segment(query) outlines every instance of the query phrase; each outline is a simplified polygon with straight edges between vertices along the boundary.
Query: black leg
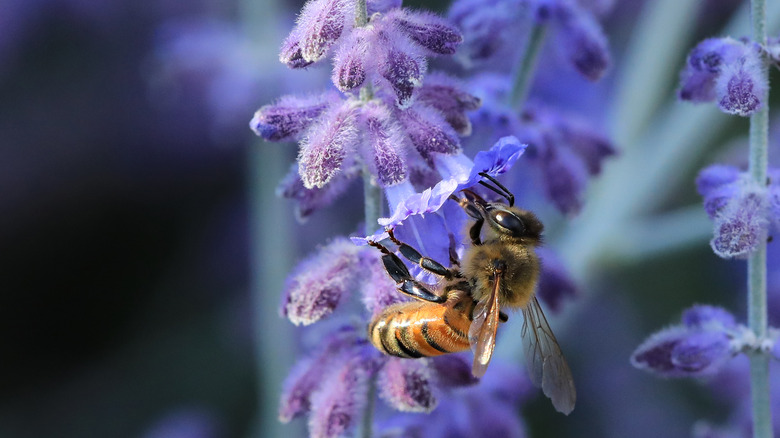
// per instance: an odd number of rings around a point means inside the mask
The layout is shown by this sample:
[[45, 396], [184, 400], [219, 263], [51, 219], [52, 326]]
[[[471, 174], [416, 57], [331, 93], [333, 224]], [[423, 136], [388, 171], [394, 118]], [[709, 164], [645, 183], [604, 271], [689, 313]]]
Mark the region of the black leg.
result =
[[456, 243], [454, 235], [452, 233], [448, 233], [449, 241], [449, 256], [450, 262], [452, 266], [460, 266], [460, 263], [458, 255], [456, 251]]
[[459, 275], [458, 271], [449, 269], [432, 259], [421, 255], [416, 249], [405, 243], [400, 241], [395, 237], [392, 228], [388, 232], [390, 238], [395, 244], [399, 246], [399, 251], [405, 258], [418, 265], [423, 269], [434, 274], [439, 275], [447, 279], [451, 279]]
[[371, 241], [369, 245], [379, 249], [383, 253], [382, 260], [385, 268], [390, 276], [396, 283], [399, 291], [414, 298], [435, 303], [444, 303], [447, 297], [441, 297], [433, 293], [425, 286], [414, 279], [400, 258], [379, 243]]

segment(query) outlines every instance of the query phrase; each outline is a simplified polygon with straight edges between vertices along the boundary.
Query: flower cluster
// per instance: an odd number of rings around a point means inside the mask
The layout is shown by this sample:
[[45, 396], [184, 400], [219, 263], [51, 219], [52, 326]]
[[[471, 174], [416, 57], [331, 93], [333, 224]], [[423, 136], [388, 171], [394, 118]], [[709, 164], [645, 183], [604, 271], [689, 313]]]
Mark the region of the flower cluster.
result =
[[715, 228], [714, 237], [710, 243], [715, 253], [724, 258], [747, 258], [761, 242], [766, 241], [771, 226], [777, 226], [780, 220], [780, 171], [771, 168], [769, 172], [768, 184], [764, 185], [756, 182], [746, 173], [733, 166], [723, 165], [713, 165], [701, 171], [696, 181], [699, 193], [703, 196], [705, 209], [710, 218], [714, 220]]
[[764, 105], [763, 99], [769, 86], [766, 75], [763, 73], [762, 46], [746, 39], [738, 40], [728, 38], [710, 38], [699, 43], [689, 54], [686, 65], [681, 74], [681, 82], [678, 94], [680, 99], [695, 102], [717, 101], [720, 109], [727, 113], [748, 117]]
[[400, 2], [376, 1], [367, 3], [369, 15], [365, 26], [355, 26], [356, 0], [311, 0], [304, 8], [295, 27], [283, 45], [279, 59], [292, 68], [302, 68], [321, 61], [333, 53], [332, 82], [341, 93], [330, 91], [314, 96], [286, 96], [256, 112], [249, 125], [256, 134], [269, 141], [299, 140], [300, 150], [298, 162], [279, 188], [279, 194], [298, 201], [298, 215], [302, 218], [331, 201], [343, 192], [351, 179], [366, 169], [376, 184], [386, 189], [407, 183], [426, 188], [437, 180], [438, 156], [462, 156], [459, 135], [469, 135], [471, 128], [466, 112], [479, 108], [480, 100], [465, 92], [457, 80], [441, 74], [425, 75], [427, 68], [426, 56], [452, 55], [462, 40], [460, 32], [443, 19], [432, 14], [400, 9]]
[[606, 38], [594, 15], [594, 11], [573, 0], [491, 0], [487, 2], [480, 0], [457, 0], [451, 7], [449, 17], [465, 34], [464, 48], [461, 52], [461, 61], [468, 66], [481, 64], [506, 55], [507, 50], [516, 50], [518, 40], [522, 40], [523, 36], [522, 32], [526, 27], [516, 25], [525, 19], [536, 25], [550, 27], [555, 31], [556, 45], [562, 56], [578, 72], [584, 77], [593, 81], [600, 79], [610, 66], [611, 61]]
[[528, 171], [535, 175], [546, 197], [564, 214], [573, 215], [579, 212], [582, 207], [585, 188], [589, 178], [599, 174], [605, 159], [616, 154], [616, 150], [608, 138], [580, 117], [559, 111], [536, 100], [530, 100], [522, 111], [516, 111], [505, 103], [509, 85], [507, 77], [487, 74], [476, 77], [471, 84], [477, 94], [483, 98], [483, 106], [477, 112], [474, 119], [475, 128], [480, 134], [489, 138], [511, 134], [517, 136], [521, 142], [528, 144], [527, 161], [530, 165]]
[[726, 361], [741, 351], [771, 351], [775, 341], [775, 335], [770, 339], [758, 339], [747, 327], [737, 324], [734, 317], [725, 309], [707, 305], [697, 305], [685, 311], [682, 317], [682, 324], [670, 327], [654, 334], [636, 349], [630, 360], [634, 366], [667, 377], [695, 377], [710, 376], [720, 371]]

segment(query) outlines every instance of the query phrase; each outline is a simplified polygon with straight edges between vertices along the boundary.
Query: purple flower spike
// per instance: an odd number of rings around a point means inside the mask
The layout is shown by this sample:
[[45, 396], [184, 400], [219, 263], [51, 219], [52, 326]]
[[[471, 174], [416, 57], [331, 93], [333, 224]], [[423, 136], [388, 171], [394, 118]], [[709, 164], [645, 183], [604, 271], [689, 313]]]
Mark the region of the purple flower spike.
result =
[[728, 337], [723, 331], [691, 330], [678, 326], [663, 330], [653, 335], [641, 345], [633, 354], [631, 360], [633, 366], [667, 377], [700, 377], [714, 374], [732, 355]]
[[335, 55], [332, 80], [336, 87], [343, 92], [349, 91], [361, 86], [364, 82], [367, 74], [366, 61], [369, 44], [369, 31], [364, 28], [358, 28], [353, 30], [347, 40], [340, 46]]
[[336, 102], [340, 100], [338, 95], [331, 92], [312, 97], [283, 96], [276, 104], [266, 105], [257, 110], [249, 124], [251, 129], [259, 136], [268, 141], [284, 141], [292, 139], [298, 139], [309, 126], [318, 119], [320, 115]]
[[348, 101], [338, 109], [333, 111], [322, 121], [309, 131], [309, 137], [301, 142], [301, 149], [298, 160], [301, 178], [306, 188], [323, 187], [337, 174], [341, 171], [342, 165], [349, 152], [355, 149], [358, 139], [355, 112]]
[[413, 41], [420, 46], [428, 51], [430, 55], [450, 55], [454, 54], [458, 46], [463, 42], [463, 38], [459, 31], [444, 19], [432, 13], [417, 13], [399, 9], [388, 14], [387, 18]]
[[429, 361], [423, 359], [411, 360], [392, 357], [388, 359], [384, 366], [383, 372], [379, 375], [378, 386], [380, 390], [380, 395], [389, 405], [398, 410], [406, 412], [417, 412], [430, 413], [437, 405], [437, 400], [433, 392], [432, 374], [429, 368]]
[[355, 425], [361, 413], [365, 401], [366, 385], [368, 374], [360, 357], [348, 357], [339, 364], [330, 368], [328, 378], [317, 392], [313, 394], [311, 402], [311, 415], [309, 421], [309, 432], [311, 437], [326, 438], [335, 438], [343, 436]]
[[481, 99], [462, 90], [465, 88], [455, 79], [443, 74], [434, 73], [426, 76], [424, 84], [420, 89], [417, 98], [421, 103], [426, 104], [440, 111], [453, 129], [461, 136], [468, 136], [471, 132], [471, 124], [466, 112], [477, 110], [481, 104]]
[[347, 0], [309, 0], [302, 10], [292, 34], [300, 35], [299, 45], [302, 59], [307, 62], [317, 62], [325, 56], [328, 50], [342, 34], [346, 26], [351, 26], [354, 20], [354, 2]]
[[553, 313], [560, 312], [564, 299], [577, 295], [577, 287], [574, 281], [569, 274], [562, 260], [552, 250], [545, 248], [538, 248], [537, 252], [541, 259], [542, 265], [538, 288], [538, 296], [550, 309]]
[[584, 163], [580, 160], [569, 150], [562, 148], [547, 148], [541, 162], [544, 179], [545, 190], [547, 195], [561, 212], [570, 215], [578, 214], [582, 206], [582, 195], [587, 178], [587, 169]]
[[293, 271], [288, 278], [282, 300], [280, 313], [296, 325], [309, 325], [330, 314], [338, 305], [344, 295], [348, 294], [359, 276], [361, 271], [359, 263], [358, 248], [346, 239], [340, 238], [321, 248], [314, 254], [299, 264]]
[[277, 196], [287, 198], [296, 201], [295, 209], [296, 219], [300, 222], [304, 222], [314, 212], [330, 204], [337, 198], [346, 191], [351, 181], [360, 173], [361, 169], [358, 165], [350, 166], [333, 177], [327, 184], [320, 188], [316, 187], [310, 189], [306, 188], [300, 176], [297, 163], [292, 166], [290, 171], [280, 183], [276, 191]]
[[601, 78], [611, 63], [611, 59], [608, 49], [607, 39], [599, 25], [591, 14], [581, 9], [565, 3], [560, 3], [554, 9], [552, 17], [558, 28], [558, 34], [562, 41], [561, 48], [564, 52], [565, 56], [574, 66], [578, 72], [591, 81], [595, 81]]
[[749, 50], [745, 56], [739, 62], [725, 65], [716, 83], [716, 93], [719, 100], [719, 107], [726, 113], [747, 117], [756, 112], [763, 104], [762, 99], [766, 94], [768, 88], [767, 77], [763, 72], [760, 59], [755, 51]]
[[310, 410], [312, 393], [317, 390], [327, 374], [328, 369], [327, 365], [335, 358], [340, 357], [340, 353], [346, 348], [354, 345], [358, 338], [354, 328], [345, 326], [325, 338], [321, 344], [319, 351], [314, 357], [302, 359], [291, 370], [284, 382], [279, 411], [279, 420], [286, 423]]
[[388, 81], [395, 93], [396, 97], [396, 102], [399, 108], [408, 108], [412, 102], [412, 97], [415, 90], [422, 85], [422, 81], [427, 65], [424, 58], [416, 56], [409, 52], [398, 49], [396, 44], [390, 44], [390, 48], [379, 62], [379, 74]]
[[727, 203], [715, 218], [715, 235], [710, 244], [715, 253], [722, 258], [745, 258], [753, 252], [760, 242], [765, 241], [768, 233], [769, 222], [768, 218], [769, 208], [765, 189], [751, 181], [741, 181], [738, 195]]
[[372, 103], [364, 106], [361, 115], [367, 146], [371, 149], [367, 153], [366, 161], [369, 165], [373, 174], [377, 176], [379, 184], [384, 187], [395, 185], [407, 179], [407, 170], [404, 157], [404, 146], [406, 140], [400, 128], [396, 126], [391, 117], [391, 113], [384, 105]]
[[412, 144], [429, 165], [433, 165], [432, 153], [455, 154], [460, 152], [460, 143], [457, 135], [436, 110], [418, 105], [405, 111], [395, 111], [396, 116], [408, 135]]

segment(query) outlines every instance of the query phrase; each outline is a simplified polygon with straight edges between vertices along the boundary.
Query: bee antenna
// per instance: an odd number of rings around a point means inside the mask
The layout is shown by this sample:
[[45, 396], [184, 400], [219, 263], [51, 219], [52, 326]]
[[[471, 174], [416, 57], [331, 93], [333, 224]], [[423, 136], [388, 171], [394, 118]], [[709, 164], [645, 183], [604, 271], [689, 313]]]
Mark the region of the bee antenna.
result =
[[506, 198], [510, 207], [514, 206], [514, 195], [504, 186], [496, 179], [490, 175], [484, 172], [480, 172], [479, 175], [491, 181], [495, 186], [489, 184], [484, 181], [479, 181], [479, 183], [485, 187]]

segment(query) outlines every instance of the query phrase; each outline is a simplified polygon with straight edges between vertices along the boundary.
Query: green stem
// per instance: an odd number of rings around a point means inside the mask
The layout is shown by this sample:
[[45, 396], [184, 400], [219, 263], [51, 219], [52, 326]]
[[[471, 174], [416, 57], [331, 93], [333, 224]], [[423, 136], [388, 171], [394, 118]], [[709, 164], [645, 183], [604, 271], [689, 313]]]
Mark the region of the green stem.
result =
[[361, 27], [365, 26], [368, 22], [367, 5], [366, 0], [357, 0], [356, 4], [355, 27]]
[[[762, 242], [748, 260], [748, 319], [749, 327], [759, 339], [765, 338], [767, 333], [766, 242]], [[754, 431], [754, 438], [768, 438], [772, 436], [772, 422], [770, 406], [769, 369], [769, 356], [762, 352], [753, 352], [750, 356], [750, 373]], [[766, 183], [768, 162], [768, 89], [763, 96], [757, 96], [765, 105], [750, 118], [750, 141], [749, 172], [754, 181], [762, 185]], [[751, 0], [752, 31], [754, 41], [766, 45], [766, 0]], [[764, 61], [763, 74], [768, 75], [766, 61]]]
[[512, 89], [510, 95], [510, 103], [513, 109], [520, 109], [527, 96], [535, 68], [537, 59], [546, 34], [546, 26], [538, 23], [534, 23], [529, 35], [526, 46], [516, 72]]

